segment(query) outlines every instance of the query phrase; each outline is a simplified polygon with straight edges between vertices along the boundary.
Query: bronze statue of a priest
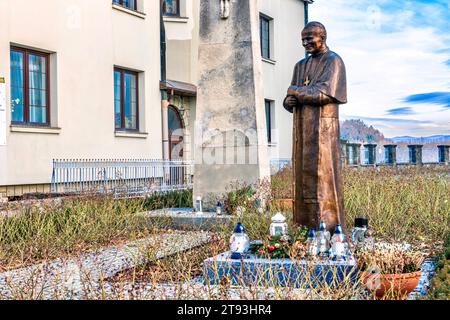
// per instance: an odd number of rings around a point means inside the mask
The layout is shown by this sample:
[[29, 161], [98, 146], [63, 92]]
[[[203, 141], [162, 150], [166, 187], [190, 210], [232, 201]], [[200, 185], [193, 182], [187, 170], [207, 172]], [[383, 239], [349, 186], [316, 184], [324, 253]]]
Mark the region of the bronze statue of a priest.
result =
[[294, 115], [293, 150], [294, 194], [294, 222], [311, 228], [318, 228], [320, 221], [325, 221], [329, 231], [334, 231], [336, 224], [341, 224], [345, 231], [345, 223], [340, 153], [339, 118], [339, 105], [347, 102], [346, 74], [344, 62], [337, 54], [329, 50], [326, 44], [327, 34], [325, 27], [320, 22], [309, 22], [302, 32], [302, 42], [309, 56], [296, 64], [291, 85], [283, 106]]

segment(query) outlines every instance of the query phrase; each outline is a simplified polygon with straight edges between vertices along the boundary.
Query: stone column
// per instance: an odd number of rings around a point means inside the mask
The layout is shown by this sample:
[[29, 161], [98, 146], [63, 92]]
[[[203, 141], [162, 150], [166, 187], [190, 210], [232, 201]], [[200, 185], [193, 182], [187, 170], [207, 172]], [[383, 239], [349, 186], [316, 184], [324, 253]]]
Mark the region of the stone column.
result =
[[409, 163], [412, 164], [422, 164], [422, 145], [408, 145], [409, 151]]
[[397, 145], [390, 144], [392, 145], [384, 145], [385, 151], [385, 164], [394, 165], [394, 167], [397, 163], [396, 158], [396, 151]]
[[347, 161], [348, 165], [354, 165], [358, 166], [361, 165], [361, 158], [360, 154], [361, 150], [361, 144], [351, 143], [349, 144], [347, 144]]
[[7, 191], [7, 187], [5, 186], [0, 186], [0, 204], [3, 203], [4, 203], [8, 202]]
[[204, 208], [209, 209], [214, 207], [218, 199], [223, 197], [233, 182], [252, 184], [260, 179], [270, 177], [262, 77], [262, 65], [259, 35], [259, 14], [256, 0], [247, 0], [231, 1], [228, 17], [221, 16], [221, 1], [201, 0], [200, 4], [199, 75], [195, 130], [195, 146], [194, 199], [201, 195], [204, 202]]
[[376, 165], [376, 149], [377, 145], [375, 144], [366, 144], [364, 145], [365, 149], [365, 159], [364, 163], [367, 165]]
[[438, 162], [440, 163], [449, 164], [450, 162], [450, 145], [439, 145], [438, 148]]

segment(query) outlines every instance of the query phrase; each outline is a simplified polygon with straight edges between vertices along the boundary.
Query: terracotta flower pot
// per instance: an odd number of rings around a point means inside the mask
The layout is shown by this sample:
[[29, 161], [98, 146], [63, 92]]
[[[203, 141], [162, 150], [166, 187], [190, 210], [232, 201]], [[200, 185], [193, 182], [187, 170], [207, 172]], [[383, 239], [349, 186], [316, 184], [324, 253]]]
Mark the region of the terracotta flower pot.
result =
[[293, 209], [293, 199], [275, 199], [271, 200], [271, 207], [276, 210], [281, 211], [292, 211]]
[[361, 278], [366, 287], [371, 291], [374, 292], [377, 298], [381, 299], [385, 297], [385, 295], [389, 295], [395, 298], [400, 297], [405, 298], [410, 293], [418, 286], [422, 271], [418, 271], [413, 273], [397, 274], [378, 274], [363, 272]]

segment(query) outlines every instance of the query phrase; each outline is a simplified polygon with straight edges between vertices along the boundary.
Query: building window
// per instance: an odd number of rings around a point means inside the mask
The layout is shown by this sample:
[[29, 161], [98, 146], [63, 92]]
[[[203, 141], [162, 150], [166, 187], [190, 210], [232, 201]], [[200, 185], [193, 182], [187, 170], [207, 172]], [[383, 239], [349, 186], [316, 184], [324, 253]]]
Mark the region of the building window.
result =
[[446, 153], [447, 147], [445, 146], [438, 146], [438, 162], [441, 163], [445, 163], [446, 161]]
[[131, 10], [137, 11], [137, 0], [113, 0], [113, 3], [116, 4], [120, 5]]
[[115, 115], [115, 126], [116, 130], [128, 130], [139, 131], [139, 118], [138, 114], [139, 110], [138, 101], [138, 73], [122, 69], [116, 68], [114, 72], [114, 93]]
[[268, 142], [269, 144], [273, 142], [272, 139], [272, 106], [273, 102], [269, 100], [265, 100], [265, 110], [266, 120], [267, 132]]
[[178, 0], [164, 0], [163, 3], [163, 15], [168, 16], [180, 16], [180, 1]]
[[260, 17], [260, 33], [261, 51], [262, 57], [267, 59], [271, 59], [271, 52], [270, 48], [271, 46], [270, 31], [270, 27], [272, 19], [266, 16], [261, 14]]
[[12, 124], [44, 126], [50, 126], [50, 84], [49, 77], [50, 71], [48, 54], [26, 49], [12, 47], [10, 52], [11, 66], [11, 102]]

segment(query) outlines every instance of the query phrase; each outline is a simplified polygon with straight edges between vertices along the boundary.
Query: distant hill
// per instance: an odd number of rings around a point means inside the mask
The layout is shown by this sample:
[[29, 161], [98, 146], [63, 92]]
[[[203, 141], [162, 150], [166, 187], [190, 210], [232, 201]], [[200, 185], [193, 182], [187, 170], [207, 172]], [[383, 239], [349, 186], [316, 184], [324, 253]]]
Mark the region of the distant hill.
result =
[[340, 126], [341, 134], [341, 139], [346, 140], [352, 143], [380, 143], [386, 141], [384, 135], [378, 130], [371, 126], [367, 125], [361, 120], [352, 119], [343, 121]]
[[372, 126], [369, 126], [361, 120], [352, 119], [341, 122], [341, 139], [346, 140], [352, 143], [375, 143], [379, 144], [390, 143], [398, 144], [404, 146], [411, 144], [418, 144], [426, 146], [435, 146], [441, 144], [450, 144], [450, 135], [436, 135], [425, 137], [399, 136], [392, 138], [386, 138], [382, 132]]
[[438, 152], [437, 145], [450, 145], [450, 135], [437, 135], [426, 137], [401, 136], [392, 138], [385, 138], [383, 133], [371, 126], [366, 125], [362, 120], [347, 120], [342, 122], [341, 123], [341, 139], [347, 140], [351, 143], [359, 143], [363, 144], [368, 143], [374, 143], [378, 145], [377, 150], [377, 162], [382, 162], [384, 159], [383, 146], [386, 144], [397, 144], [397, 159], [398, 163], [405, 163], [409, 161], [409, 152], [407, 146], [411, 144], [416, 144], [423, 145], [423, 162], [438, 162]]

